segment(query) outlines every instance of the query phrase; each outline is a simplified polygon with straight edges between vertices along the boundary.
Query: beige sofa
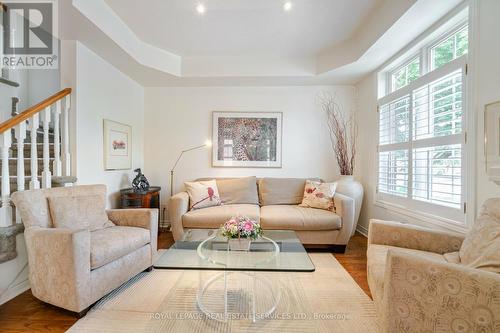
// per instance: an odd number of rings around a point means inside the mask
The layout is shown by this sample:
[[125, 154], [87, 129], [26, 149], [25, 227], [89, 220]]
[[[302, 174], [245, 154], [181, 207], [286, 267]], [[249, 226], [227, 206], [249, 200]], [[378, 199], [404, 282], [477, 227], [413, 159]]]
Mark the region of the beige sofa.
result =
[[105, 208], [106, 190], [105, 185], [89, 185], [17, 192], [12, 195], [12, 199], [19, 211], [25, 227], [25, 236], [28, 255], [30, 284], [33, 295], [43, 301], [83, 315], [90, 306], [102, 297], [125, 282], [138, 273], [151, 267], [157, 250], [157, 228], [158, 212], [154, 209], [139, 209], [107, 210], [107, 216], [115, 225], [90, 232], [89, 228], [54, 228], [48, 205], [48, 197], [94, 196], [99, 198], [95, 205]]
[[185, 192], [181, 192], [171, 197], [168, 209], [174, 239], [178, 241], [183, 235], [185, 229], [212, 228], [217, 228], [231, 217], [239, 214], [248, 216], [260, 222], [263, 230], [294, 230], [303, 244], [326, 245], [335, 245], [337, 251], [344, 251], [345, 247], [356, 228], [354, 221], [355, 208], [353, 199], [337, 192], [334, 197], [335, 212], [319, 209], [300, 207], [305, 185], [305, 179], [287, 178], [266, 178], [246, 177], [232, 179], [222, 178], [216, 179], [219, 193], [224, 205], [193, 210], [189, 211], [189, 195]]
[[367, 257], [368, 261], [368, 283], [378, 311], [382, 332], [497, 332], [500, 327], [500, 199], [490, 199], [485, 203], [475, 224], [466, 236], [387, 221], [370, 220]]

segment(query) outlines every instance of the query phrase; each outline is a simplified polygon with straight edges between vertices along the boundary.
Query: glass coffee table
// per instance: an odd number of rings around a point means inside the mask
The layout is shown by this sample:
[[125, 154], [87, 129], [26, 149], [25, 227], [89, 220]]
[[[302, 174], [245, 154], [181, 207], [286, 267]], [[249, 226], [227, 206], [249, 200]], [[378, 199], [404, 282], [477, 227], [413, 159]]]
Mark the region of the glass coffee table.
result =
[[[228, 318], [247, 316], [254, 322], [259, 319], [265, 318], [274, 312], [281, 297], [281, 288], [278, 279], [273, 278], [272, 272], [313, 272], [315, 267], [294, 231], [269, 230], [264, 232], [262, 237], [252, 242], [249, 251], [231, 251], [225, 238], [220, 235], [218, 230], [208, 229], [192, 229], [186, 231], [183, 237], [157, 259], [154, 265], [154, 269], [169, 269], [200, 270], [200, 283], [197, 295], [197, 304], [199, 309], [210, 318], [226, 322]], [[213, 271], [210, 273], [202, 274], [205, 271]]]

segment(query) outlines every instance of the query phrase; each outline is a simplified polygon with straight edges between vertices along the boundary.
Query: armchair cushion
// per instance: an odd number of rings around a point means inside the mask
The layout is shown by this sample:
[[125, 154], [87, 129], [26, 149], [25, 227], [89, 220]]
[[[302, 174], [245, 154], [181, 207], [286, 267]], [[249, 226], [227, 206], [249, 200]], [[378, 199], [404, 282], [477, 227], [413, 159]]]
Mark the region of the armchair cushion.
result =
[[460, 250], [460, 255], [461, 263], [472, 268], [482, 269], [500, 274], [500, 215], [499, 213], [500, 199], [489, 199], [484, 204], [480, 213], [480, 217], [476, 219], [475, 223], [467, 234]]
[[132, 227], [115, 226], [110, 228], [100, 229], [90, 233], [90, 261], [91, 269], [95, 269], [114, 261], [136, 250], [149, 243], [150, 243], [150, 233], [146, 228]]
[[105, 210], [104, 202], [102, 202], [100, 195], [81, 195], [79, 196], [58, 196], [48, 197], [50, 213], [54, 227], [58, 228], [79, 229], [87, 229], [91, 231], [109, 227], [115, 225], [109, 220]]

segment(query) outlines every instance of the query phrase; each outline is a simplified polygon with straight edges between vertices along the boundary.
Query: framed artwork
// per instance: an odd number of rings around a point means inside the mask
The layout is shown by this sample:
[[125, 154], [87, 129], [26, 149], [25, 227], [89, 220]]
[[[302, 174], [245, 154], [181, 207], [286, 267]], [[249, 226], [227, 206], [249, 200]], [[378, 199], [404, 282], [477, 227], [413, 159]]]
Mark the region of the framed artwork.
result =
[[131, 169], [131, 126], [113, 121], [104, 119], [103, 123], [104, 137], [104, 162], [105, 170]]
[[490, 179], [500, 185], [500, 101], [497, 102], [488, 104], [485, 106], [484, 121], [485, 143], [485, 147], [486, 171]]
[[215, 167], [247, 167], [282, 168], [282, 112], [213, 112], [213, 131], [212, 135], [213, 139], [212, 164]]

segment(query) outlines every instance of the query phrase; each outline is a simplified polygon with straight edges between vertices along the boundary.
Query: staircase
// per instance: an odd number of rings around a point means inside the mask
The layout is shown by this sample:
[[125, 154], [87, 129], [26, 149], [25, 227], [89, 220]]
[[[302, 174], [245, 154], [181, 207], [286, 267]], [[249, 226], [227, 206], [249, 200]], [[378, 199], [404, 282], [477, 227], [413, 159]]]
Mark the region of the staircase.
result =
[[57, 93], [43, 101], [14, 116], [0, 125], [0, 168], [1, 172], [0, 189], [0, 263], [16, 258], [15, 236], [24, 230], [20, 218], [10, 200], [10, 195], [14, 192], [30, 189], [49, 188], [53, 186], [66, 186], [75, 182], [76, 178], [71, 176], [71, 162], [69, 148], [69, 118], [71, 89], [67, 88]]

